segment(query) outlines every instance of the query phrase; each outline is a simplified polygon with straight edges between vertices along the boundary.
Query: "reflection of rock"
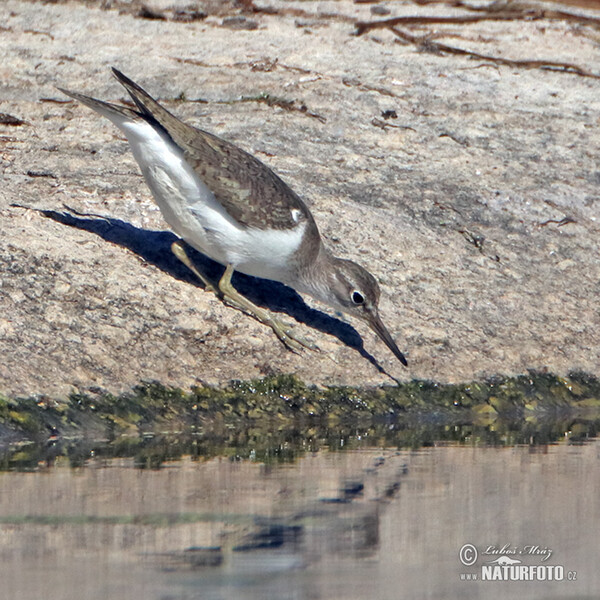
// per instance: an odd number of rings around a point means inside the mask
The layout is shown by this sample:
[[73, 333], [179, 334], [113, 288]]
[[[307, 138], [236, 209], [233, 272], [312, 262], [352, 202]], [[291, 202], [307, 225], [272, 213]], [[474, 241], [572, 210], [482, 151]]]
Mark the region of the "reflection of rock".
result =
[[[541, 453], [519, 445], [509, 452], [503, 449], [447, 446], [418, 451], [313, 452], [292, 464], [264, 466], [250, 461], [223, 459], [170, 461], [159, 469], [135, 469], [133, 460], [97, 457], [72, 470], [60, 459], [55, 466], [27, 472], [3, 472], [0, 477], [0, 589], [24, 593], [4, 595], [17, 600], [40, 598], [68, 600], [114, 598], [244, 598], [290, 598], [290, 586], [294, 586], [295, 598], [457, 598], [465, 596], [465, 585], [457, 575], [457, 550], [466, 540], [497, 540], [499, 522], [507, 540], [524, 536], [521, 519], [526, 519], [527, 539], [540, 539], [548, 535], [548, 514], [578, 515], [555, 535], [569, 561], [587, 574], [584, 582], [573, 582], [573, 597], [589, 597], [589, 589], [600, 589], [598, 571], [595, 567], [596, 531], [590, 524], [600, 521], [599, 481], [585, 476], [597, 467], [599, 446], [597, 442], [575, 447], [565, 444], [545, 447]], [[87, 593], [105, 578], [114, 590], [113, 565], [123, 570], [124, 593]], [[343, 497], [348, 482], [361, 483], [364, 489], [349, 502], [325, 503], [319, 499]], [[168, 589], [148, 595], [157, 580], [168, 582]], [[531, 503], [532, 490], [544, 503]], [[502, 598], [502, 592], [491, 592], [486, 598]], [[134, 585], [146, 594], [126, 592]], [[490, 483], [503, 483], [490, 494]], [[563, 493], [565, 489], [578, 489], [577, 495]], [[388, 490], [398, 490], [389, 499]]]
[[340, 489], [338, 494], [334, 497], [327, 497], [321, 498], [321, 502], [326, 503], [346, 503], [351, 501], [362, 494], [364, 489], [364, 484], [360, 481], [347, 481]]
[[350, 481], [345, 483], [341, 491], [342, 491], [343, 495], [347, 500], [351, 500], [358, 496], [362, 494], [364, 490], [364, 484], [360, 481]]
[[268, 520], [260, 519], [261, 523], [257, 529], [244, 537], [240, 544], [234, 546], [233, 551], [240, 552], [271, 548], [280, 548], [284, 546], [287, 548], [298, 548], [302, 540], [303, 527], [299, 525], [295, 525], [277, 522], [269, 522]]
[[400, 478], [408, 473], [405, 463], [396, 468], [393, 456], [387, 460], [377, 457], [364, 468], [359, 476], [349, 478], [340, 485], [337, 492], [302, 504], [299, 509], [271, 521], [259, 520], [255, 531], [247, 535], [234, 547], [234, 551], [248, 551], [280, 546], [289, 551], [293, 549], [311, 563], [324, 555], [346, 557], [365, 557], [373, 555], [379, 550], [380, 538], [380, 514], [400, 487]]
[[275, 518], [271, 520], [263, 518], [257, 519], [256, 528], [243, 536], [232, 548], [234, 553], [255, 552], [278, 549], [287, 553], [293, 552], [311, 562], [324, 554], [331, 555], [361, 557], [371, 555], [379, 549], [379, 507], [376, 502], [356, 503], [347, 500], [342, 502], [315, 503], [305, 507], [300, 511]]
[[4, 529], [0, 541], [0, 554], [7, 561], [16, 556], [43, 556], [50, 552], [58, 558], [85, 551], [90, 556], [109, 552], [120, 561], [140, 561], [163, 571], [202, 571], [208, 569], [260, 570], [258, 564], [266, 563], [276, 570], [293, 569], [311, 564], [325, 557], [364, 557], [376, 555], [381, 548], [380, 518], [390, 505], [389, 489], [399, 489], [399, 480], [405, 473], [404, 457], [391, 454], [384, 460], [378, 452], [340, 454], [334, 458], [324, 452], [299, 460], [305, 467], [294, 472], [293, 484], [285, 475], [289, 467], [265, 469], [258, 464], [216, 459], [200, 463], [187, 459], [169, 463], [159, 470], [133, 469], [133, 459], [94, 460], [80, 471], [50, 466], [46, 471], [61, 474], [60, 484], [45, 473], [11, 474], [10, 492], [0, 496], [0, 514], [16, 524]]
[[327, 520], [323, 522], [323, 528], [322, 535], [326, 547], [322, 549], [330, 553], [341, 556], [364, 557], [372, 555], [379, 550], [379, 511], [377, 506], [372, 505], [368, 507], [355, 508], [357, 510], [345, 511], [337, 516], [329, 515]]
[[170, 571], [193, 570], [208, 567], [215, 567], [221, 565], [223, 561], [223, 555], [220, 547], [192, 547], [182, 551], [175, 551], [158, 554], [148, 554], [145, 559], [163, 570]]

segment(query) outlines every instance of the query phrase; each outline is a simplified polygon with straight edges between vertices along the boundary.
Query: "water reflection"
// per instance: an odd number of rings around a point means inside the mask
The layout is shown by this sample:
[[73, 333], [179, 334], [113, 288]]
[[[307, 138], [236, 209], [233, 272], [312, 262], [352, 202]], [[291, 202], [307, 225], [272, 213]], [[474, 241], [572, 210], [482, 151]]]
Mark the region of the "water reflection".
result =
[[[296, 599], [433, 598], [596, 598], [600, 583], [596, 524], [600, 521], [599, 441], [579, 442], [594, 429], [594, 422], [549, 424], [545, 435], [560, 442], [540, 445], [509, 445], [510, 429], [501, 432], [458, 425], [438, 430], [404, 430], [395, 433], [411, 443], [404, 447], [389, 448], [390, 424], [330, 437], [317, 431], [311, 438], [283, 431], [267, 440], [253, 439], [249, 431], [230, 440], [214, 439], [213, 443], [188, 435], [121, 440], [108, 444], [56, 443], [40, 448], [25, 447], [5, 453], [0, 481], [0, 588], [11, 600], [58, 599], [127, 599], [161, 600], [285, 598]], [[465, 574], [481, 574], [481, 566], [506, 555], [526, 566], [561, 565], [566, 573], [576, 573], [576, 581], [483, 582], [465, 580]], [[473, 567], [461, 564], [458, 551], [469, 542], [481, 554]], [[539, 553], [524, 554], [525, 547], [538, 547]], [[544, 548], [553, 555], [542, 562]], [[472, 442], [489, 439], [494, 445]]]
[[333, 452], [374, 448], [406, 448], [415, 449], [448, 443], [484, 446], [511, 446], [523, 444], [530, 446], [542, 446], [563, 441], [573, 444], [585, 442], [598, 436], [600, 429], [600, 419], [569, 415], [562, 419], [541, 417], [516, 420], [497, 419], [485, 425], [472, 422], [451, 421], [446, 414], [441, 425], [433, 419], [407, 419], [391, 422], [371, 420], [363, 427], [351, 426], [314, 424], [304, 427], [302, 422], [283, 425], [266, 433], [264, 428], [242, 427], [158, 434], [124, 435], [110, 441], [73, 438], [52, 437], [43, 443], [26, 442], [19, 444], [0, 446], [0, 470], [36, 470], [43, 467], [51, 467], [57, 459], [67, 459], [71, 467], [84, 467], [91, 459], [132, 458], [137, 468], [158, 468], [164, 463], [187, 457], [193, 460], [204, 460], [214, 457], [228, 457], [234, 460], [248, 459], [269, 464], [289, 463], [308, 453], [313, 453], [323, 449]]

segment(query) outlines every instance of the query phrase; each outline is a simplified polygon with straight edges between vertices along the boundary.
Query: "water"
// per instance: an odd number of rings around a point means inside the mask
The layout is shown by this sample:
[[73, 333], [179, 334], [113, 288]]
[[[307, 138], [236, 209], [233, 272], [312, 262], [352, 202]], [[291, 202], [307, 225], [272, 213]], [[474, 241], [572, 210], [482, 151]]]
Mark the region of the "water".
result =
[[[158, 468], [140, 468], [140, 458], [108, 458], [95, 451], [84, 460], [59, 456], [0, 473], [0, 588], [3, 598], [14, 600], [98, 600], [127, 598], [131, 600], [328, 599], [391, 599], [502, 598], [539, 599], [597, 598], [600, 591], [598, 527], [600, 520], [600, 442], [574, 443], [566, 439], [552, 445], [492, 447], [442, 443], [412, 451], [369, 447], [340, 448], [341, 443], [267, 462], [252, 457], [216, 456], [208, 459], [187, 455], [162, 462]], [[563, 568], [563, 581], [465, 581], [467, 575], [483, 576], [482, 566], [503, 556], [527, 567], [545, 566], [544, 576]], [[458, 554], [465, 544], [473, 544], [479, 555], [473, 566], [462, 565]], [[18, 464], [19, 457], [13, 452], [11, 465]]]

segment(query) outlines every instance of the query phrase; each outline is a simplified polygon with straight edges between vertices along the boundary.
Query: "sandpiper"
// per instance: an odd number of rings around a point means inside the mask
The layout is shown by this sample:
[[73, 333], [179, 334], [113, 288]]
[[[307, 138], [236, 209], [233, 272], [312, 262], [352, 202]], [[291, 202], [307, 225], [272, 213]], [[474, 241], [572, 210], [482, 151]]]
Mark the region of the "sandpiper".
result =
[[214, 135], [184, 123], [163, 107], [139, 86], [113, 67], [113, 74], [126, 89], [135, 104], [135, 109], [106, 102], [60, 88], [62, 92], [86, 105], [107, 118], [124, 133], [165, 220], [181, 239], [197, 250], [225, 266], [225, 272], [216, 285], [208, 281], [189, 258], [181, 240], [173, 244], [172, 251], [206, 286], [223, 300], [270, 326], [285, 345], [295, 351], [312, 346], [264, 309], [255, 305], [236, 291], [231, 282], [234, 271], [281, 282], [339, 310], [366, 321], [399, 360], [406, 366], [406, 360], [378, 315], [379, 285], [370, 272], [354, 262], [336, 257], [326, 248], [310, 210], [295, 192], [267, 166], [240, 148]]

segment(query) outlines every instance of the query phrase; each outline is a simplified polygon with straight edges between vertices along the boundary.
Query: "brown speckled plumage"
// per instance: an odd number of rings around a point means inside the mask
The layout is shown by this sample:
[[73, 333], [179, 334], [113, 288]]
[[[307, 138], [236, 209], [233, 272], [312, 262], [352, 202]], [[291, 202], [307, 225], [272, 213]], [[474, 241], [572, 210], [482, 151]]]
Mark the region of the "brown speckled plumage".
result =
[[[281, 324], [239, 294], [231, 285], [233, 270], [275, 279], [328, 304], [366, 321], [405, 366], [406, 360], [380, 319], [378, 309], [380, 291], [376, 280], [368, 271], [356, 263], [333, 256], [323, 244], [315, 221], [309, 209], [295, 192], [266, 165], [240, 148], [214, 135], [184, 123], [157, 102], [139, 86], [114, 68], [115, 77], [127, 89], [138, 110], [107, 103], [75, 92], [62, 91], [112, 120], [119, 128], [143, 127], [142, 144], [155, 145], [154, 152], [164, 152], [161, 159], [139, 147], [140, 139], [134, 139], [138, 154], [134, 153], [167, 221], [191, 245], [207, 253], [211, 250], [227, 268], [219, 284], [220, 293], [236, 306], [252, 314], [260, 321], [269, 325], [287, 346], [296, 350], [308, 345]], [[211, 290], [216, 288], [198, 272], [181, 247], [176, 244], [173, 251]], [[203, 213], [210, 222], [203, 223]]]

